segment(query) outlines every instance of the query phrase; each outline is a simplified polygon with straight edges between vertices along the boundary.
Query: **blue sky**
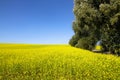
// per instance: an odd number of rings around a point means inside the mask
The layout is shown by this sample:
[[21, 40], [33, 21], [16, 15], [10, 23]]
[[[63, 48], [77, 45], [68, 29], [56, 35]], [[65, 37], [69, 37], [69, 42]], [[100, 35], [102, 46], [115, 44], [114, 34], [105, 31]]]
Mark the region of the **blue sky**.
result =
[[73, 34], [72, 25], [72, 21], [74, 20], [73, 9], [73, 0], [0, 0], [0, 43], [26, 43], [51, 44], [67, 44], [69, 40]]

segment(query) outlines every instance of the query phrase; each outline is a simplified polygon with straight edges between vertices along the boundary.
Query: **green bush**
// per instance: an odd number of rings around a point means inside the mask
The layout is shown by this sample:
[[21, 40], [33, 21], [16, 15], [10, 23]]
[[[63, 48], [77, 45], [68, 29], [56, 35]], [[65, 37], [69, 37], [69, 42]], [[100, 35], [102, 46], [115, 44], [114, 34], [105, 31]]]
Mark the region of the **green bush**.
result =
[[93, 49], [95, 46], [96, 40], [94, 38], [90, 37], [87, 37], [79, 39], [78, 43], [75, 45], [75, 47], [84, 49], [93, 50]]

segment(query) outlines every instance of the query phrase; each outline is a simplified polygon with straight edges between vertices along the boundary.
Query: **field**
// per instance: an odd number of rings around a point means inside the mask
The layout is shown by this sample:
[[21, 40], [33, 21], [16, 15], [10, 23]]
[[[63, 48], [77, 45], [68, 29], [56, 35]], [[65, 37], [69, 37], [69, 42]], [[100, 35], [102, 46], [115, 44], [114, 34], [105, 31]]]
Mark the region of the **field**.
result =
[[85, 50], [74, 48], [68, 45], [38, 45], [20, 44], [0, 44], [0, 80], [120, 80], [120, 58], [116, 56], [110, 55], [101, 54], [95, 53]]

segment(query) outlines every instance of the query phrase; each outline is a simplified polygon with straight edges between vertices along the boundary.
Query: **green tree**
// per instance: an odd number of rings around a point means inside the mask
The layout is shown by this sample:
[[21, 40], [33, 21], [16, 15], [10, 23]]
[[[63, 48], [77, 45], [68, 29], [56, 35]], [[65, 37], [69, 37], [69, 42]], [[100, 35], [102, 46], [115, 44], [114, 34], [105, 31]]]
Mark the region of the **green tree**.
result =
[[101, 29], [102, 35], [101, 33], [102, 38], [103, 46], [105, 50], [109, 51], [114, 54], [118, 54], [119, 56], [120, 52], [120, 1], [118, 0], [110, 0], [110, 3], [108, 4], [101, 4], [100, 7], [100, 12], [102, 13], [103, 21], [104, 21], [103, 25]]
[[98, 40], [102, 40], [102, 45], [104, 49], [105, 50], [110, 51], [110, 52], [119, 54], [120, 49], [119, 51], [120, 45], [119, 47], [120, 41], [120, 37], [119, 39], [120, 33], [120, 1], [118, 0], [74, 0], [74, 7], [73, 11], [75, 16], [75, 19], [72, 26], [75, 34], [74, 35], [70, 40], [69, 43], [71, 45], [80, 48], [91, 50], [93, 49], [95, 44]]

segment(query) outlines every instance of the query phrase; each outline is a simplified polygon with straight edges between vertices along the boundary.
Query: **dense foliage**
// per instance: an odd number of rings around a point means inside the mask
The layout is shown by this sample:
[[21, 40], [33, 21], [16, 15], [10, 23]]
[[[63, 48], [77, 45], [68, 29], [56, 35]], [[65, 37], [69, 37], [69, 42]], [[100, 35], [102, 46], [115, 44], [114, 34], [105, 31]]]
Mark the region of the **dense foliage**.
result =
[[101, 40], [102, 42], [103, 50], [105, 51], [109, 51], [115, 54], [119, 54], [120, 52], [120, 19], [120, 0], [74, 0], [74, 7], [73, 12], [74, 10], [75, 19], [73, 23], [73, 29], [75, 34], [73, 36], [69, 42], [70, 45], [81, 48], [91, 50], [94, 48], [95, 44], [98, 40]]
[[28, 45], [24, 44], [22, 45], [14, 44], [16, 45], [10, 44], [0, 44], [0, 80], [119, 80], [120, 78], [120, 58], [116, 57], [112, 55], [107, 55], [109, 56], [98, 54], [93, 54], [92, 52], [85, 50], [79, 49], [65, 45]]

